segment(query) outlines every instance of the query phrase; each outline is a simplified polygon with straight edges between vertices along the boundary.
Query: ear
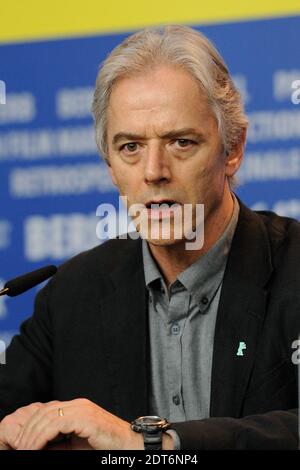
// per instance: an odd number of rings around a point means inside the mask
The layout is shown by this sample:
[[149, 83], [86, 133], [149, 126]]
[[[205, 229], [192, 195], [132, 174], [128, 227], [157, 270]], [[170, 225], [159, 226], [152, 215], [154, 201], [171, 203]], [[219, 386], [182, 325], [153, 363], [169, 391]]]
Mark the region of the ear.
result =
[[244, 148], [246, 140], [246, 135], [247, 131], [248, 130], [244, 129], [240, 141], [232, 151], [226, 157], [225, 172], [226, 176], [231, 177], [235, 175], [235, 174], [238, 170], [242, 162], [243, 157], [244, 153]]

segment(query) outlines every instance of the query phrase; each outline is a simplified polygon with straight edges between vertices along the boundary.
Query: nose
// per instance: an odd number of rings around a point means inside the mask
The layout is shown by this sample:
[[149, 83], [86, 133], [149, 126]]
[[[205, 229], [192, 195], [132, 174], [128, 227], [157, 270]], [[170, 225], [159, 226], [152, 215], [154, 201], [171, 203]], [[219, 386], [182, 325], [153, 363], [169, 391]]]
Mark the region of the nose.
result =
[[157, 145], [149, 145], [147, 154], [146, 159], [144, 171], [144, 178], [146, 183], [149, 184], [165, 183], [169, 181], [171, 177], [171, 175], [168, 158], [165, 154], [164, 149]]

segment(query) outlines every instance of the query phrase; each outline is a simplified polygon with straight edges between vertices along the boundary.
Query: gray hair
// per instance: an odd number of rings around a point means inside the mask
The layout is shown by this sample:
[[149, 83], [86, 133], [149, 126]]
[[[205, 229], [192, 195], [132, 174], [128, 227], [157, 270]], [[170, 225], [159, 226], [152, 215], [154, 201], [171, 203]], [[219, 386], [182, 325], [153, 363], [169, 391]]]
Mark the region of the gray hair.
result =
[[191, 74], [198, 82], [208, 101], [210, 107], [216, 119], [220, 136], [224, 151], [229, 154], [241, 140], [243, 133], [247, 127], [248, 121], [244, 111], [241, 95], [235, 86], [224, 61], [211, 42], [201, 33], [187, 26], [181, 25], [170, 25], [165, 27], [149, 28], [137, 32], [126, 38], [121, 44], [114, 48], [102, 64], [97, 77], [92, 109], [95, 124], [96, 142], [100, 153], [108, 163], [107, 122], [107, 111], [111, 92], [114, 84], [123, 77], [128, 77], [140, 72], [144, 73], [155, 65], [166, 64], [178, 66]]

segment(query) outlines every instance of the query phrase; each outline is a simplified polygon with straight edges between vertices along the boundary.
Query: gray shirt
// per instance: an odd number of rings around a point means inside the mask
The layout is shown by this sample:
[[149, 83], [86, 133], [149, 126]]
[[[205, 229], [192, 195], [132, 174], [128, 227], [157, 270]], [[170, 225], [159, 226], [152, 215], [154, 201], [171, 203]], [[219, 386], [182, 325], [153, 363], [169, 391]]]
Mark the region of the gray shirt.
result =
[[228, 255], [238, 219], [239, 207], [238, 201], [233, 194], [234, 202], [234, 210], [230, 221], [222, 235], [210, 250], [179, 275], [168, 289], [155, 261], [150, 252], [147, 242], [143, 239], [143, 259], [146, 285], [149, 292], [149, 325], [151, 352], [151, 386], [150, 405], [152, 414], [168, 418], [172, 422], [209, 418], [210, 402], [212, 361], [214, 333], [217, 312], [222, 282]]

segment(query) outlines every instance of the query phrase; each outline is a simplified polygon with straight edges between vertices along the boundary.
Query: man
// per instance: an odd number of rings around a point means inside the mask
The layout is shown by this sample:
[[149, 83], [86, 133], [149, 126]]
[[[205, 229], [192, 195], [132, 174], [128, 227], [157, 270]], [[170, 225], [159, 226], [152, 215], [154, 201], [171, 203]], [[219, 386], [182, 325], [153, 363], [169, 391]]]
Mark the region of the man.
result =
[[[296, 367], [292, 361], [292, 346], [300, 330], [300, 270], [298, 261], [300, 242], [300, 223], [269, 212], [254, 213], [243, 205], [231, 190], [235, 174], [242, 162], [247, 125], [240, 97], [220, 56], [205, 37], [188, 27], [170, 26], [165, 28], [142, 31], [128, 38], [110, 54], [102, 66], [97, 81], [93, 106], [98, 146], [107, 163], [113, 181], [131, 209], [137, 203], [144, 207], [144, 218], [134, 216], [137, 228], [143, 235], [143, 240], [115, 239], [80, 255], [61, 266], [57, 274], [37, 296], [34, 315], [22, 325], [20, 335], [14, 338], [7, 352], [7, 364], [0, 369], [0, 404], [3, 420], [0, 425], [0, 441], [3, 449], [41, 449], [61, 435], [72, 435], [69, 444], [72, 448], [129, 449], [157, 448], [170, 449], [197, 449], [297, 448], [298, 438]], [[198, 232], [197, 206], [204, 203], [204, 244], [187, 250], [187, 235]], [[130, 421], [145, 415], [156, 415], [171, 421], [171, 429], [164, 420], [143, 419], [144, 433], [139, 420], [131, 427]], [[183, 227], [187, 205], [192, 205], [192, 215], [180, 237], [176, 237], [178, 225]], [[167, 239], [161, 233], [165, 219], [171, 230]]]

